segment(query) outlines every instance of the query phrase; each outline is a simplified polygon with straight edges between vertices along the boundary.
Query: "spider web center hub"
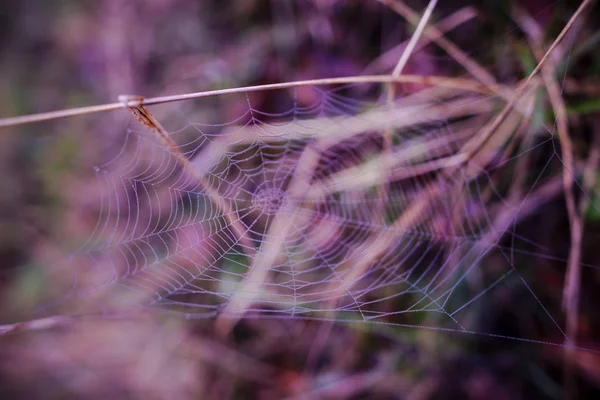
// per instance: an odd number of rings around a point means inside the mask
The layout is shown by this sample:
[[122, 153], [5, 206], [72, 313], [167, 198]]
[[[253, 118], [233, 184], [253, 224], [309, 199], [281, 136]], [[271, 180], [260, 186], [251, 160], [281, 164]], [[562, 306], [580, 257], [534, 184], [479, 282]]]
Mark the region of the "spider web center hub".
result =
[[285, 192], [281, 189], [277, 188], [263, 188], [258, 190], [256, 194], [253, 197], [253, 204], [256, 208], [269, 215], [275, 214], [281, 209], [287, 206], [288, 202], [287, 196]]

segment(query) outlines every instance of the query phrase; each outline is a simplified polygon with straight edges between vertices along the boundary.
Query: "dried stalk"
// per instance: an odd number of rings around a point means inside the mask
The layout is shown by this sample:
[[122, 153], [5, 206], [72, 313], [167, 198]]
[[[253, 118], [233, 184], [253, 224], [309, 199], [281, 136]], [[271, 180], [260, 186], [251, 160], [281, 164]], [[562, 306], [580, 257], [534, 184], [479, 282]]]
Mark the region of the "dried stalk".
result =
[[139, 96], [121, 95], [118, 99], [139, 121], [158, 137], [159, 141], [167, 148], [169, 152], [175, 156], [182, 167], [188, 173], [199, 183], [210, 198], [221, 211], [242, 246], [239, 246], [251, 257], [254, 253], [254, 246], [247, 236], [247, 230], [241, 222], [237, 220], [235, 210], [225, 201], [217, 190], [211, 187], [210, 183], [201, 175], [197, 173], [187, 158], [181, 152], [177, 145], [167, 132], [151, 113], [143, 104], [143, 97]]
[[[437, 44], [451, 56], [471, 74], [475, 78], [491, 89], [496, 86], [494, 77], [459, 48], [443, 36], [443, 33], [435, 27], [430, 27], [424, 30], [424, 35]], [[413, 25], [417, 25], [419, 20], [418, 14], [416, 13], [402, 1], [396, 0], [378, 0], [402, 16]], [[502, 91], [495, 93], [502, 94], [507, 92]], [[509, 99], [511, 96], [507, 96]]]
[[[440, 33], [442, 35], [469, 21], [477, 16], [477, 11], [472, 7], [468, 6], [460, 9], [439, 21], [435, 26]], [[397, 53], [400, 53], [407, 45], [406, 41], [395, 46], [372, 61], [362, 72], [367, 74], [391, 69], [397, 62], [398, 58]], [[426, 36], [419, 41], [414, 50], [418, 50], [429, 44], [432, 40], [430, 37]]]
[[[485, 93], [501, 91], [502, 87], [497, 85], [492, 87], [483, 87], [479, 83], [466, 79], [437, 76], [404, 75], [397, 78], [386, 75], [374, 75], [370, 76], [358, 76], [318, 79], [298, 81], [223, 89], [160, 97], [144, 98], [140, 105], [152, 105], [239, 93], [245, 93], [308, 86], [371, 83], [417, 83], [425, 85], [436, 85]], [[123, 107], [122, 102], [75, 108], [0, 119], [0, 128], [69, 117], [116, 110]]]

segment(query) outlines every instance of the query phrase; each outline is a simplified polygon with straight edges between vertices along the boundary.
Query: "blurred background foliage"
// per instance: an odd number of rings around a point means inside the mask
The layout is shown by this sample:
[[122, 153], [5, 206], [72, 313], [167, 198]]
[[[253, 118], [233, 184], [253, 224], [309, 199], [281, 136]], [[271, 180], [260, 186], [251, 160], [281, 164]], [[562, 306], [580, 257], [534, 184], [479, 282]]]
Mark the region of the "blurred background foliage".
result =
[[[247, 320], [239, 324], [230, 338], [216, 337], [208, 320], [181, 320], [171, 316], [143, 314], [124, 318], [78, 318], [70, 325], [0, 337], [0, 394], [5, 398], [147, 398], [248, 399], [303, 398], [478, 399], [563, 398], [563, 349], [491, 338], [385, 326], [268, 319]], [[154, 96], [247, 85], [391, 71], [399, 53], [389, 62], [379, 56], [410, 37], [414, 28], [378, 1], [196, 0], [99, 0], [91, 2], [68, 0], [4, 0], [0, 9], [0, 118], [112, 101], [124, 93]], [[64, 202], [63, 190], [81, 187], [76, 167], [81, 159], [92, 158], [116, 136], [89, 137], [108, 117], [125, 128], [129, 117], [125, 114], [81, 117], [2, 130], [0, 137], [0, 318], [5, 324], [37, 317], [37, 304], [65, 288], [50, 287], [43, 264], [58, 257], [65, 234], [65, 209], [91, 206], [95, 193], [83, 194], [76, 204]], [[446, 35], [505, 84], [514, 84], [535, 66], [525, 39], [511, 18], [512, 1], [440, 1], [432, 21], [438, 21], [463, 7], [472, 7], [477, 15]], [[599, 14], [597, 5], [576, 28], [564, 88], [577, 152], [587, 154], [593, 135], [598, 135], [600, 79]], [[537, 306], [509, 291], [496, 300], [495, 313], [480, 315], [482, 330], [516, 335], [524, 328], [534, 337], [537, 324], [514, 320], [513, 309]], [[539, 238], [541, 243], [567, 255], [569, 239], [564, 199], [559, 198], [527, 228], [560, 233]], [[547, 44], [553, 40], [580, 2], [537, 0], [522, 4], [546, 30]], [[582, 336], [585, 347], [598, 348], [599, 319], [596, 315], [598, 272], [587, 269], [581, 296]], [[413, 55], [404, 72], [427, 75], [464, 75], [461, 68], [433, 44]], [[581, 399], [597, 394], [600, 377], [600, 356], [583, 351], [573, 363]], [[595, 205], [587, 214], [583, 254], [587, 263], [599, 265], [600, 220]], [[537, 268], [542, 296], [561, 298], [564, 268], [547, 262]], [[268, 110], [274, 101], [267, 92], [256, 94], [256, 103]], [[427, 2], [409, 1], [411, 8], [422, 11]], [[537, 116], [551, 125], [552, 112]], [[326, 341], [315, 344], [315, 338], [325, 335]], [[592, 204], [600, 200], [591, 192]]]

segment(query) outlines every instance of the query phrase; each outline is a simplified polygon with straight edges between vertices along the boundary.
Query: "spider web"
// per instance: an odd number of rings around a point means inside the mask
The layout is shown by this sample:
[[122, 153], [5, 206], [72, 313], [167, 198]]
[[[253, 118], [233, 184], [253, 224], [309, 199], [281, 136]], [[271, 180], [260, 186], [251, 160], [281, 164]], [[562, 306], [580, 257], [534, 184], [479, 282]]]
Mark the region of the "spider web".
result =
[[[74, 280], [68, 298], [82, 299], [97, 293], [126, 294], [143, 306], [156, 307], [194, 317], [238, 318], [243, 317], [309, 318], [343, 320], [485, 334], [528, 340], [535, 339], [503, 333], [481, 323], [484, 314], [509, 293], [521, 293], [526, 307], [510, 311], [535, 320], [554, 344], [563, 343], [566, 337], [561, 327], [559, 306], [540, 296], [533, 266], [540, 260], [566, 266], [565, 255], [546, 247], [520, 222], [536, 215], [561, 192], [562, 166], [552, 128], [522, 129], [522, 114], [527, 102], [519, 102], [492, 140], [465, 163], [456, 161], [496, 115], [504, 100], [495, 96], [437, 88], [403, 96], [393, 105], [382, 101], [381, 85], [359, 84], [334, 87], [308, 87], [224, 96], [149, 107], [177, 145], [171, 150], [133, 118], [123, 138], [117, 135], [104, 160], [91, 168], [99, 195], [90, 235], [70, 257]], [[391, 147], [386, 148], [384, 135], [389, 134]]]

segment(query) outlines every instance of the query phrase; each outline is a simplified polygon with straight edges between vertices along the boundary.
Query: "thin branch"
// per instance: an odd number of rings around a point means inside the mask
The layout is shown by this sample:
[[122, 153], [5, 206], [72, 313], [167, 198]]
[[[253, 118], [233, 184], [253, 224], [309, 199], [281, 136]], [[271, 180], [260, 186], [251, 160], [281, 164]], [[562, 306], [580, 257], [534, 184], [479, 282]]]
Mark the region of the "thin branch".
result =
[[[382, 54], [368, 64], [363, 70], [363, 74], [369, 74], [377, 72], [389, 70], [397, 63], [398, 57], [406, 46], [408, 40], [393, 47]], [[477, 16], [477, 12], [473, 7], [469, 6], [460, 9], [439, 21], [434, 27], [443, 35], [447, 33]], [[432, 42], [432, 38], [425, 34], [417, 44], [414, 50], [418, 50]]]
[[174, 155], [184, 170], [198, 182], [207, 193], [212, 202], [220, 209], [223, 216], [227, 221], [245, 250], [249, 256], [254, 255], [254, 247], [247, 235], [247, 230], [237, 217], [237, 213], [232, 208], [222, 197], [218, 191], [210, 185], [206, 179], [194, 169], [190, 162], [181, 152], [177, 145], [167, 132], [153, 115], [143, 104], [144, 98], [140, 96], [122, 95], [118, 98], [126, 108], [145, 126], [157, 136], [160, 141], [167, 149], [170, 153]]
[[591, 4], [593, 0], [584, 0], [565, 26], [553, 43], [538, 63], [525, 82], [524, 85], [527, 85], [532, 78], [537, 74], [545, 63], [547, 58], [551, 55], [554, 50], [559, 44], [567, 33], [570, 31], [571, 27], [579, 17], [582, 12]]
[[[306, 80], [262, 85], [222, 89], [167, 96], [144, 98], [140, 105], [152, 105], [238, 93], [245, 93], [298, 87], [343, 84], [376, 83], [419, 83], [425, 85], [436, 85], [489, 94], [490, 90], [494, 93], [507, 89], [499, 85], [487, 88], [476, 82], [466, 79], [437, 76], [405, 75], [395, 78], [388, 75], [369, 75]], [[105, 104], [54, 111], [0, 119], [0, 128], [81, 115], [110, 111], [125, 107], [123, 102]]]
[[0, 119], [0, 127], [6, 127], [26, 124], [74, 116], [85, 115], [102, 112], [110, 111], [122, 108], [122, 104], [120, 103], [114, 103], [83, 107], [47, 112], [14, 117], [4, 118]]
[[34, 320], [10, 324], [0, 325], [0, 336], [17, 333], [25, 331], [34, 331], [50, 329], [61, 326], [68, 325], [74, 321], [75, 317], [59, 315]]
[[[10, 324], [0, 325], [0, 336], [25, 332], [47, 330], [61, 327], [71, 325], [77, 321], [97, 318], [101, 319], [106, 318], [106, 314], [102, 313], [88, 313], [86, 314], [58, 315], [25, 321], [17, 322]], [[126, 312], [110, 314], [110, 319], [128, 319], [135, 315], [138, 316], [141, 314], [138, 310], [134, 312]]]
[[[496, 86], [496, 82], [493, 76], [471, 58], [457, 46], [443, 36], [443, 33], [434, 26], [424, 29], [424, 35], [436, 43], [451, 56], [471, 74], [475, 78], [491, 89]], [[389, 7], [403, 17], [413, 25], [417, 25], [419, 18], [417, 13], [400, 1], [394, 0], [378, 0], [382, 3]], [[506, 93], [504, 92], [496, 92], [499, 93]]]
[[[575, 169], [573, 151], [573, 145], [568, 130], [567, 112], [559, 84], [555, 77], [555, 66], [547, 63], [541, 66], [542, 77], [556, 118], [556, 128], [560, 141], [563, 166], [563, 187], [569, 221], [571, 242], [563, 291], [563, 305], [566, 315], [565, 359], [570, 359], [577, 342], [579, 319], [579, 305], [581, 278], [581, 251], [583, 236], [583, 201], [578, 207], [573, 193]], [[527, 34], [530, 47], [535, 56], [540, 62], [547, 57], [542, 57], [541, 44], [543, 36], [543, 32], [539, 24], [522, 9], [515, 8], [515, 19], [523, 31]], [[574, 373], [571, 366], [567, 363], [564, 370], [566, 392], [567, 398], [577, 398], [577, 391]], [[594, 152], [590, 154], [591, 162], [595, 162]]]
[[437, 3], [437, 0], [430, 0], [429, 4], [424, 13], [417, 26], [415, 31], [410, 40], [406, 48], [398, 62], [392, 73], [392, 77], [396, 78], [400, 76], [407, 62], [423, 32], [424, 29]]
[[[427, 8], [419, 22], [415, 31], [392, 73], [392, 77], [396, 78], [400, 76], [422, 33], [437, 3], [437, 0], [430, 0]], [[377, 189], [379, 200], [379, 205], [375, 209], [377, 216], [383, 221], [385, 217], [385, 210], [387, 207], [387, 197], [386, 170], [382, 175], [382, 180]], [[383, 132], [383, 146], [382, 153], [385, 158], [389, 153], [392, 145], [393, 137], [393, 132], [392, 127], [388, 125]], [[387, 101], [388, 107], [392, 109], [396, 93], [396, 87], [395, 83], [388, 84]]]

